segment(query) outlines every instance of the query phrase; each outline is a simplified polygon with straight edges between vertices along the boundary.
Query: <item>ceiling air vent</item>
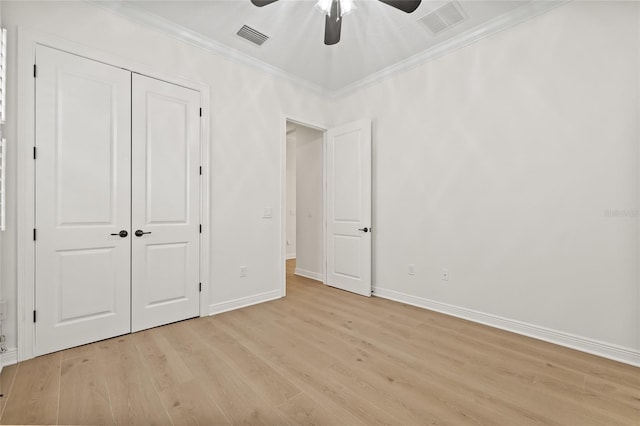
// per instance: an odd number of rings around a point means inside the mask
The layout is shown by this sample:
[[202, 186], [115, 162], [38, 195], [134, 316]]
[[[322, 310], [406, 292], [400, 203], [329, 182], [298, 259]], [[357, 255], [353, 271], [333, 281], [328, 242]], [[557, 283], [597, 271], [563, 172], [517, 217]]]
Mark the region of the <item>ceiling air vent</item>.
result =
[[460, 6], [455, 0], [442, 6], [420, 19], [418, 22], [422, 23], [430, 31], [435, 35], [437, 35], [443, 31], [452, 27], [465, 20], [465, 16]]
[[241, 29], [237, 33], [237, 35], [259, 46], [260, 46], [270, 37], [246, 25], [243, 25]]

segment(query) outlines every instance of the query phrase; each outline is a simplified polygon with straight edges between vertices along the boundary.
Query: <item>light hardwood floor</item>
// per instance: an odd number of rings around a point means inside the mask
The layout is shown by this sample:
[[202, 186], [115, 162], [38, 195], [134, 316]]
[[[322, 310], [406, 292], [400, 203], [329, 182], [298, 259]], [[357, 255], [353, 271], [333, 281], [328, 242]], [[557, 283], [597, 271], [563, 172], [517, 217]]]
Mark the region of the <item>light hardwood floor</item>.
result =
[[189, 320], [40, 357], [2, 370], [4, 397], [0, 402], [2, 424], [248, 424], [407, 425], [421, 424], [572, 425], [640, 425], [640, 369], [470, 322], [378, 298], [365, 298], [327, 287], [315, 281], [293, 276], [293, 261], [288, 262], [288, 296], [283, 299], [211, 317]]

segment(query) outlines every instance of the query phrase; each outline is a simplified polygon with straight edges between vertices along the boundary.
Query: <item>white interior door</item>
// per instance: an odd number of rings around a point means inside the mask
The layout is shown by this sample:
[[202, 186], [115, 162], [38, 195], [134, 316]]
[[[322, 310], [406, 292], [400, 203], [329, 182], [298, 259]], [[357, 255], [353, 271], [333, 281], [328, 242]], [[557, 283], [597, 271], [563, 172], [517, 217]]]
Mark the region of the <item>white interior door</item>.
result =
[[326, 158], [327, 184], [326, 216], [327, 220], [326, 244], [327, 260], [327, 284], [342, 289], [367, 296], [371, 296], [371, 120], [362, 120], [357, 122], [347, 124], [327, 131], [327, 154]]
[[192, 317], [199, 315], [199, 198], [200, 126], [199, 115], [200, 101], [199, 92], [133, 73], [132, 118], [133, 151], [132, 156], [132, 301], [132, 332]]
[[[130, 72], [39, 45], [36, 52], [37, 67], [36, 90], [36, 227], [34, 231], [36, 260], [35, 279], [36, 292], [35, 303], [37, 319], [35, 326], [37, 355], [123, 334], [130, 331], [130, 185], [130, 110], [131, 91]], [[118, 233], [125, 230], [128, 235], [121, 237]]]

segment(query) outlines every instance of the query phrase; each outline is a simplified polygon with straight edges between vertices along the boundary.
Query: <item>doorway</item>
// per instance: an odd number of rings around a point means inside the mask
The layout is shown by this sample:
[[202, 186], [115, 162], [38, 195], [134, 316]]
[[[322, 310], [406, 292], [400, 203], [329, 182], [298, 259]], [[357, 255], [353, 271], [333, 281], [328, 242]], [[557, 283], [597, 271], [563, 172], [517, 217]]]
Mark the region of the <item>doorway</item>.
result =
[[[330, 286], [369, 297], [372, 292], [372, 195], [371, 188], [372, 174], [371, 161], [372, 157], [371, 120], [363, 119], [330, 128], [308, 125], [301, 121], [285, 118], [283, 130], [282, 195], [282, 267], [282, 296], [286, 295], [287, 268], [291, 269], [296, 262], [294, 274], [320, 281]], [[287, 170], [294, 170], [292, 157], [295, 151], [296, 167], [295, 185], [291, 174], [287, 183]], [[311, 244], [315, 255], [305, 259], [302, 254], [307, 244]], [[312, 176], [312, 187], [302, 187], [301, 179]], [[293, 190], [295, 186], [296, 209], [292, 209]], [[291, 247], [295, 244], [295, 260], [285, 260], [293, 257]], [[294, 213], [296, 220], [295, 234], [292, 230]], [[304, 202], [317, 208], [302, 208]], [[314, 236], [307, 240], [302, 235], [306, 233]], [[299, 141], [312, 141], [307, 145], [301, 145]], [[307, 164], [306, 153], [313, 161]], [[310, 270], [308, 264], [317, 271]], [[295, 140], [295, 147], [290, 145]]]
[[286, 143], [286, 249], [287, 269], [296, 275], [318, 281], [324, 282], [324, 267], [325, 263], [324, 238], [324, 131], [298, 122], [287, 120]]

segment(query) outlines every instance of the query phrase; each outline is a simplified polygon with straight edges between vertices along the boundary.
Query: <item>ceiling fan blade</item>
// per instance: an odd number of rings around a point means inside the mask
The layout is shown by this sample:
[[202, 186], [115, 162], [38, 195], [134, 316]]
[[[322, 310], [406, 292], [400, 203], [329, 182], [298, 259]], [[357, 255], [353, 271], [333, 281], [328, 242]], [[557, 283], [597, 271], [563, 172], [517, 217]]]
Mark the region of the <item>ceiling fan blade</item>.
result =
[[266, 6], [279, 0], [251, 0], [251, 3], [258, 7], [261, 7]]
[[324, 41], [325, 45], [332, 45], [337, 44], [340, 40], [342, 19], [339, 12], [339, 0], [333, 0], [330, 15], [326, 15], [325, 20], [325, 28]]
[[403, 11], [407, 13], [411, 13], [417, 9], [421, 3], [421, 0], [378, 0], [390, 6]]

